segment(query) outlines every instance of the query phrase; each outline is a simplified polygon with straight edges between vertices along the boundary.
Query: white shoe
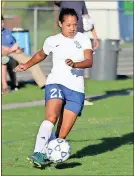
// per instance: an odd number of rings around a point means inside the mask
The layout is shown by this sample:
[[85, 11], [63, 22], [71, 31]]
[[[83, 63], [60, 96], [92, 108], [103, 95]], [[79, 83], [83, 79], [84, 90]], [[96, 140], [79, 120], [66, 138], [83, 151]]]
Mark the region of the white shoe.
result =
[[84, 105], [93, 105], [93, 102], [85, 100], [84, 103]]
[[15, 92], [19, 90], [16, 86], [12, 91]]

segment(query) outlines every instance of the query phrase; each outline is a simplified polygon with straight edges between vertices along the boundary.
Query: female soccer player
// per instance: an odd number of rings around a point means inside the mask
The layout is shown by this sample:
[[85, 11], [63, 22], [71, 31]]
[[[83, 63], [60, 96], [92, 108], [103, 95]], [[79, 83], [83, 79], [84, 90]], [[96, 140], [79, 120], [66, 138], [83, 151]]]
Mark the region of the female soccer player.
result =
[[50, 74], [48, 75], [45, 90], [46, 117], [46, 118], [41, 124], [37, 135], [34, 153], [28, 157], [28, 160], [36, 166], [41, 167], [45, 165], [47, 161], [46, 153], [44, 155], [44, 149], [47, 144], [50, 137], [52, 133], [53, 128], [57, 121], [59, 116], [59, 124], [57, 128], [56, 137], [62, 138], [66, 138], [68, 134], [73, 126], [77, 118], [81, 113], [83, 107], [85, 95], [84, 94], [84, 69], [87, 68], [92, 67], [92, 50], [91, 43], [90, 39], [81, 33], [77, 31], [77, 25], [78, 17], [74, 9], [65, 8], [67, 9], [62, 9], [59, 15], [59, 25], [61, 29], [61, 33], [53, 36], [48, 37], [45, 41], [42, 49], [31, 58], [27, 63], [18, 65], [15, 69], [15, 72], [20, 71], [24, 71], [43, 60], [52, 52], [53, 54], [53, 67]]

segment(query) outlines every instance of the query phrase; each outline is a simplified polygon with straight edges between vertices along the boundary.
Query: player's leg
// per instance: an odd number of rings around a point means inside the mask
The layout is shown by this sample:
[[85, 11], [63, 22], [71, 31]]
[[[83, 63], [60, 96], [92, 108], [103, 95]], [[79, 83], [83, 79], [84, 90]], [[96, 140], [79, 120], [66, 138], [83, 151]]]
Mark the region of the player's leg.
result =
[[18, 84], [16, 76], [16, 74], [17, 73], [13, 72], [13, 68], [14, 69], [16, 65], [16, 61], [12, 58], [10, 56], [9, 62], [7, 64], [7, 69], [10, 77], [11, 83], [11, 89], [14, 90], [18, 90]]
[[34, 153], [27, 158], [27, 159], [38, 167], [41, 167], [46, 164], [45, 158], [46, 160], [47, 158], [45, 153], [44, 155], [44, 151], [46, 144], [47, 146], [48, 139], [50, 138], [52, 131], [53, 128], [57, 120], [57, 118], [60, 112], [62, 105], [63, 101], [60, 99], [51, 99], [53, 100], [49, 100], [46, 104], [46, 118], [41, 124], [37, 135], [36, 140], [35, 146]]
[[44, 155], [44, 149], [47, 144], [49, 138], [50, 138], [52, 131], [53, 128], [56, 122], [61, 110], [63, 102], [62, 94], [60, 91], [60, 98], [59, 95], [59, 87], [56, 85], [52, 85], [50, 86], [46, 86], [46, 120], [43, 121], [39, 129], [36, 140], [35, 146], [34, 153], [27, 158], [28, 160], [37, 166], [40, 167], [46, 164], [45, 158], [46, 160], [46, 155]]
[[7, 65], [2, 64], [2, 92], [4, 93], [8, 93], [8, 89], [7, 78]]
[[66, 137], [72, 128], [77, 118], [77, 116], [80, 116], [81, 114], [81, 112], [83, 108], [85, 95], [84, 94], [79, 92], [73, 91], [70, 90], [65, 88], [64, 91], [65, 89], [64, 93], [66, 94], [66, 104], [65, 104], [63, 113], [62, 113], [58, 123], [56, 133], [56, 137], [65, 138], [66, 138]]
[[63, 138], [65, 139], [68, 134], [71, 130], [77, 118], [77, 114], [67, 109], [64, 109], [63, 114], [61, 114], [61, 116], [59, 120], [56, 132], [56, 137]]

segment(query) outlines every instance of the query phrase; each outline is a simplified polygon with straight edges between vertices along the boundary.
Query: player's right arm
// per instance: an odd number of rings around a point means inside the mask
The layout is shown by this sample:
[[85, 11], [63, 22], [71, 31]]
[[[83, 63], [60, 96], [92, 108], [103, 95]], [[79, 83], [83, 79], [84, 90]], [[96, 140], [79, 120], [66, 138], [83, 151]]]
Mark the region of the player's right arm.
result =
[[14, 72], [19, 72], [24, 71], [33, 66], [45, 59], [47, 56], [44, 51], [43, 49], [41, 50], [34, 55], [29, 61], [24, 64], [19, 64], [14, 70]]

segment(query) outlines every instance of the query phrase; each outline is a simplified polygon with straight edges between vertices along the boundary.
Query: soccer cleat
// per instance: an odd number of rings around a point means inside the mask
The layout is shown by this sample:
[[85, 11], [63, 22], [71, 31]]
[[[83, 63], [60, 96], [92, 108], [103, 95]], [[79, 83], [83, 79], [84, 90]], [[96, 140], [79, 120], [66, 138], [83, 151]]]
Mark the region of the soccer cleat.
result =
[[48, 164], [49, 164], [50, 161], [48, 160], [46, 154], [44, 154], [39, 152], [35, 152], [33, 153], [28, 157], [27, 158], [28, 161], [36, 167], [39, 167], [40, 168]]

